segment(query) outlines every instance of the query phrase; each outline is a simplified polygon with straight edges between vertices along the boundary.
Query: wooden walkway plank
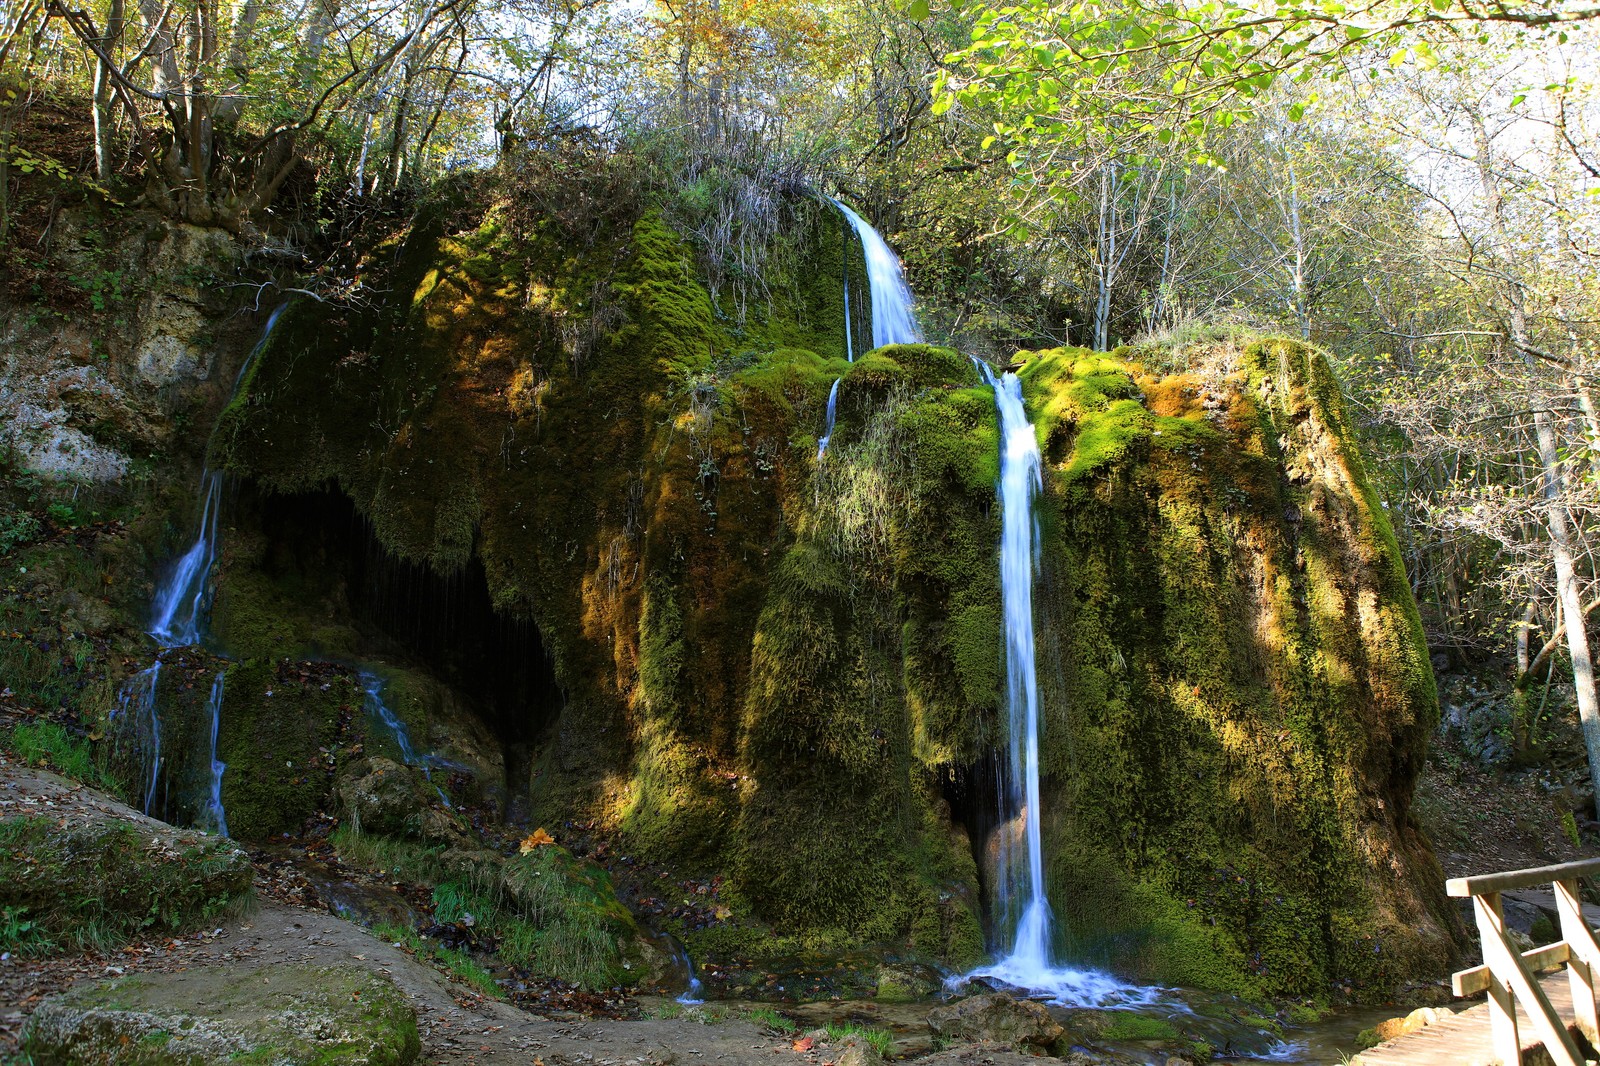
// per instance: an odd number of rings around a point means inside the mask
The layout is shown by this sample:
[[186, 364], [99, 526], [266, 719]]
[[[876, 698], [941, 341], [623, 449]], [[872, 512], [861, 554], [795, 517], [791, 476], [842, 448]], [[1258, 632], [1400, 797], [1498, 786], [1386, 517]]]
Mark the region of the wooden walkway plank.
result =
[[[1496, 1056], [1493, 1048], [1487, 1003], [1480, 1004], [1415, 1032], [1393, 1039], [1354, 1056], [1349, 1066], [1499, 1066], [1502, 1060]], [[1571, 985], [1565, 972], [1556, 972], [1539, 982], [1556, 1011], [1563, 1019], [1573, 1016]], [[1540, 1046], [1532, 1020], [1519, 1005], [1517, 1012], [1518, 1029], [1525, 1050]]]

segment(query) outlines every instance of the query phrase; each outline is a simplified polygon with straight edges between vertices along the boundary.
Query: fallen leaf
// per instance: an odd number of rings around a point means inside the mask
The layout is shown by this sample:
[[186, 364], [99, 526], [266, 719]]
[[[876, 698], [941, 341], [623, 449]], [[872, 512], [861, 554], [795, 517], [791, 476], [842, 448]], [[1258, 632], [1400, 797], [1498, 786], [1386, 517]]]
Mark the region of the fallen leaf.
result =
[[529, 854], [538, 848], [555, 843], [555, 839], [541, 826], [521, 842], [520, 850], [522, 854]]
[[792, 1050], [799, 1052], [807, 1052], [811, 1050], [815, 1043], [814, 1039], [810, 1037], [804, 1037], [792, 1043]]

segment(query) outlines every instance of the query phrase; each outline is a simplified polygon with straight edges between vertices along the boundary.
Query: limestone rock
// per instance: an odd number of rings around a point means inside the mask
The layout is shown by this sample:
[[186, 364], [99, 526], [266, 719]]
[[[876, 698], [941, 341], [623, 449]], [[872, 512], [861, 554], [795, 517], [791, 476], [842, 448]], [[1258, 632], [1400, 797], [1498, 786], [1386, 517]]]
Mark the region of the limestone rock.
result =
[[39, 1065], [112, 1066], [137, 1063], [178, 1063], [191, 1066], [248, 1062], [274, 1066], [330, 1061], [362, 1066], [404, 1066], [417, 1060], [420, 1046], [414, 1011], [393, 983], [374, 973], [346, 965], [322, 967], [281, 963], [270, 966], [239, 969], [205, 968], [170, 974], [143, 974], [76, 988], [47, 1000], [33, 1013], [23, 1034], [24, 1047]]
[[935, 1009], [928, 1015], [928, 1026], [935, 1036], [947, 1039], [991, 1041], [1011, 1045], [1024, 1044], [1036, 1047], [1048, 1047], [1062, 1037], [1064, 1030], [1051, 1016], [1045, 1007], [1032, 1001], [1014, 999], [1001, 993], [973, 997]]
[[416, 837], [431, 842], [462, 844], [468, 839], [450, 812], [438, 810], [437, 794], [428, 789], [417, 771], [379, 755], [355, 765], [339, 786], [340, 796], [354, 826], [361, 832], [387, 835]]
[[1358, 1035], [1357, 1044], [1365, 1048], [1415, 1032], [1427, 1026], [1454, 1015], [1454, 1011], [1448, 1008], [1425, 1007], [1414, 1010], [1403, 1018], [1398, 1017], [1386, 1020], [1370, 1029], [1364, 1030]]

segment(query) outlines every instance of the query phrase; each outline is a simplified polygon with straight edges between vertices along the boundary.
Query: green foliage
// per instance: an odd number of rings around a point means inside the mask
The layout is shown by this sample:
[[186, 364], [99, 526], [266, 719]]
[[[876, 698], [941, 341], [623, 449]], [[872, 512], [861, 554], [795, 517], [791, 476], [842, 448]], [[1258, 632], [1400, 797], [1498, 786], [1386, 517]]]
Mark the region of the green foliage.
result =
[[174, 846], [151, 848], [147, 837], [127, 823], [73, 823], [41, 818], [16, 818], [0, 821], [0, 894], [13, 947], [18, 951], [111, 950], [130, 937], [147, 932], [181, 932], [243, 908], [251, 898], [253, 874], [247, 858], [232, 843], [198, 834]]
[[752, 1021], [780, 1034], [791, 1034], [799, 1031], [799, 1027], [795, 1022], [781, 1014], [775, 1008], [765, 1007], [758, 1007], [750, 1010], [747, 1017]]
[[43, 525], [35, 515], [19, 510], [0, 515], [0, 556], [5, 555], [39, 538], [43, 532]]
[[66, 776], [102, 788], [110, 787], [111, 783], [103, 771], [87, 738], [75, 736], [54, 721], [18, 724], [10, 733], [5, 745], [23, 762], [35, 765], [45, 765]]
[[39, 923], [28, 918], [28, 907], [6, 906], [0, 909], [0, 952], [26, 957], [42, 956], [50, 954], [55, 945], [54, 941]]

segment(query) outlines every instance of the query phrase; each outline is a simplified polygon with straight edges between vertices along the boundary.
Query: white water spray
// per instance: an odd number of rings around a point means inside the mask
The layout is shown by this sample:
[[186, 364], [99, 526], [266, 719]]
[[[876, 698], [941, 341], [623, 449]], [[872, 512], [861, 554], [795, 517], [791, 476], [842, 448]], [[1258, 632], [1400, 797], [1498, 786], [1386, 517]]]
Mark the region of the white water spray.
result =
[[1039, 761], [1040, 716], [1035, 656], [1033, 590], [1040, 536], [1032, 502], [1041, 488], [1041, 457], [1035, 429], [1028, 419], [1019, 378], [1013, 372], [997, 376], [985, 363], [974, 360], [985, 380], [994, 388], [1001, 433], [999, 496], [1002, 508], [1001, 579], [1007, 676], [1007, 698], [1010, 744], [1001, 800], [1002, 821], [1021, 820], [1025, 850], [1014, 856], [1012, 842], [1003, 834], [995, 887], [996, 913], [1007, 921], [1020, 908], [1006, 957], [968, 976], [985, 977], [1044, 996], [1060, 1003], [1083, 1006], [1138, 1005], [1154, 1000], [1154, 990], [1128, 985], [1101, 971], [1055, 966], [1052, 956], [1051, 917], [1043, 871]]

